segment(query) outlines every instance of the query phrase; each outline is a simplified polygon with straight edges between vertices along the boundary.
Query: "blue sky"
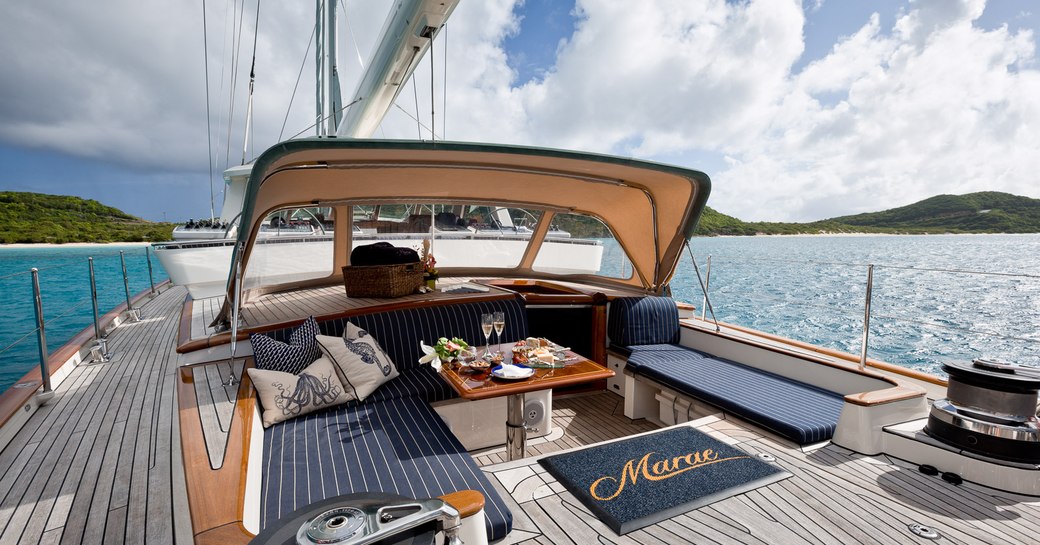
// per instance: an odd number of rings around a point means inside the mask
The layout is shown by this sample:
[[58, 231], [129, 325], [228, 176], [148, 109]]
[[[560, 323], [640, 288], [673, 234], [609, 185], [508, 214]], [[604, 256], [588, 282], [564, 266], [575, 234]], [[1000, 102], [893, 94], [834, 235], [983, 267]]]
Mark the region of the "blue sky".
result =
[[[938, 193], [999, 190], [1039, 197], [1037, 149], [1022, 142], [1038, 135], [1035, 98], [1040, 7], [1030, 0], [990, 0], [978, 16], [979, 0], [904, 0], [796, 2], [653, 2], [630, 4], [606, 1], [496, 0], [481, 3], [463, 0], [449, 25], [447, 107], [447, 138], [566, 147], [636, 156], [705, 170], [715, 180], [711, 206], [744, 219], [803, 221], [903, 205]], [[0, 189], [76, 195], [94, 199], [151, 220], [183, 220], [209, 215], [209, 197], [201, 39], [201, 23], [197, 6], [163, 0], [144, 8], [129, 0], [109, 0], [56, 19], [46, 4], [9, 5], [0, 27], [0, 46], [16, 53], [0, 61]], [[265, 5], [261, 22], [254, 155], [275, 141], [310, 29], [309, 8]], [[353, 58], [366, 56], [383, 16], [367, 4], [347, 3], [350, 39], [341, 48], [346, 93], [360, 69]], [[210, 7], [211, 92], [219, 97], [226, 91], [220, 63], [227, 63], [224, 7]], [[395, 110], [377, 136], [415, 138], [415, 122]], [[288, 126], [304, 126], [309, 113], [306, 75]], [[223, 121], [210, 128], [213, 139], [222, 147], [228, 126]], [[414, 113], [416, 97], [406, 92], [399, 99], [400, 108]], [[220, 98], [213, 103], [214, 119], [227, 118]], [[232, 158], [241, 154], [241, 135], [232, 138]], [[430, 72], [424, 65], [415, 76], [426, 82]], [[236, 116], [232, 132], [241, 133], [242, 120]], [[219, 174], [226, 151], [217, 150]], [[419, 104], [430, 102], [420, 89]]]

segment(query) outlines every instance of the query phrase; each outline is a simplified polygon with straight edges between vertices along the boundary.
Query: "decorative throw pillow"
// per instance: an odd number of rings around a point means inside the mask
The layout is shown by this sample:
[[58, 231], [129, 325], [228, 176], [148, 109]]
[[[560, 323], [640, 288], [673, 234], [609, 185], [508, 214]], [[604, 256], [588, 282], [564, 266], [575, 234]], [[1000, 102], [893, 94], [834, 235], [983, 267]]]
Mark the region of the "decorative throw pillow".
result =
[[326, 358], [320, 357], [297, 375], [284, 372], [249, 368], [248, 374], [257, 392], [262, 409], [262, 427], [267, 428], [274, 424], [321, 409], [344, 403], [352, 399], [338, 378], [338, 374], [333, 364]]
[[336, 365], [344, 386], [361, 402], [383, 384], [399, 376], [398, 370], [373, 337], [355, 325], [347, 322], [343, 338], [317, 335], [317, 341], [323, 354]]
[[254, 352], [255, 368], [262, 370], [270, 370], [296, 374], [316, 360], [322, 355], [314, 337], [320, 332], [312, 315], [292, 333], [288, 343], [283, 343], [263, 334], [251, 334], [250, 338]]

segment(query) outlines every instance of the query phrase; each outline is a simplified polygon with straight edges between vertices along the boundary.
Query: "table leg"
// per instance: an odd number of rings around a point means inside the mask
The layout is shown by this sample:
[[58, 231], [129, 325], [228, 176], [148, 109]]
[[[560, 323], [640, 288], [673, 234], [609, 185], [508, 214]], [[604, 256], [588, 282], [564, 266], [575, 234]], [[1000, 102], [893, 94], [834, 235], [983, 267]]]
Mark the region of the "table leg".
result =
[[526, 457], [526, 429], [524, 415], [525, 393], [510, 394], [507, 399], [507, 415], [506, 458], [510, 461]]

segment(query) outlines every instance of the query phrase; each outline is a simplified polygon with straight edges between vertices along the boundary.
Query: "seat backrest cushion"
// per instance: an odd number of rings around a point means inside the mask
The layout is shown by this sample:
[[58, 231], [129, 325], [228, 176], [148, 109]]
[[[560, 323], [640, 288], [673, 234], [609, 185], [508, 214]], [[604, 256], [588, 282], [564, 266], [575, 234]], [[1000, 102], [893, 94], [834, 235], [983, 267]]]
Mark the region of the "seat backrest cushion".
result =
[[674, 301], [668, 297], [643, 296], [645, 297], [623, 297], [612, 300], [609, 309], [608, 334], [612, 343], [623, 347], [652, 344], [669, 344], [678, 342], [680, 332], [678, 310]]
[[[460, 337], [472, 345], [482, 346], [485, 340], [480, 323], [481, 314], [501, 311], [505, 313], [506, 323], [501, 342], [510, 343], [528, 337], [527, 313], [521, 298], [517, 297], [401, 309], [320, 321], [318, 325], [321, 334], [329, 336], [342, 336], [348, 321], [368, 332], [383, 349], [400, 372], [419, 367], [418, 360], [423, 354], [418, 343], [423, 340], [430, 346], [435, 345], [439, 337]], [[288, 328], [267, 333], [274, 339], [284, 341], [296, 329]]]

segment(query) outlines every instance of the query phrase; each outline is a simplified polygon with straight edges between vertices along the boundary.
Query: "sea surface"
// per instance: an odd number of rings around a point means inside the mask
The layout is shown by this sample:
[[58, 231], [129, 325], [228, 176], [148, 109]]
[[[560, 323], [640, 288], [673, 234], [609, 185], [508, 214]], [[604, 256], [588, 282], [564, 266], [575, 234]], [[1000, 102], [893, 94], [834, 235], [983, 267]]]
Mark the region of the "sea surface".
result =
[[[862, 341], [868, 264], [874, 264], [868, 356], [877, 359], [942, 376], [941, 363], [984, 358], [1040, 366], [1040, 235], [954, 235], [880, 236], [783, 236], [694, 238], [691, 243], [717, 319], [859, 355]], [[94, 256], [101, 315], [125, 301], [119, 250], [125, 251], [131, 295], [150, 288], [145, 247], [108, 245], [88, 247], [0, 247], [0, 310], [8, 323], [0, 331], [0, 392], [39, 364], [29, 268], [39, 268], [48, 348], [52, 352], [92, 322], [87, 256]], [[702, 307], [703, 296], [688, 254], [684, 253], [672, 283], [674, 298]], [[620, 263], [616, 244], [605, 248], [604, 268]], [[153, 275], [156, 283], [167, 278], [158, 261], [152, 256]], [[706, 263], [711, 256], [710, 279]]]
[[[40, 365], [31, 273], [30, 268], [38, 268], [45, 330], [48, 351], [53, 352], [62, 346], [72, 337], [93, 323], [88, 257], [93, 257], [98, 296], [99, 317], [126, 300], [119, 251], [124, 252], [131, 297], [150, 288], [146, 245], [77, 245], [73, 246], [0, 246], [0, 316], [6, 317], [5, 326], [0, 329], [0, 392], [4, 391], [31, 369]], [[151, 260], [153, 277], [156, 285], [168, 277], [153, 254]]]
[[[1040, 235], [874, 235], [868, 236], [777, 236], [693, 238], [691, 245], [703, 278], [707, 276], [707, 257], [712, 257], [708, 291], [716, 319], [859, 355], [862, 344], [868, 265], [874, 264], [868, 346], [868, 357], [939, 375], [942, 363], [980, 358], [1040, 366]], [[672, 284], [674, 296], [702, 308], [703, 295], [690, 259], [685, 253]]]

